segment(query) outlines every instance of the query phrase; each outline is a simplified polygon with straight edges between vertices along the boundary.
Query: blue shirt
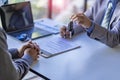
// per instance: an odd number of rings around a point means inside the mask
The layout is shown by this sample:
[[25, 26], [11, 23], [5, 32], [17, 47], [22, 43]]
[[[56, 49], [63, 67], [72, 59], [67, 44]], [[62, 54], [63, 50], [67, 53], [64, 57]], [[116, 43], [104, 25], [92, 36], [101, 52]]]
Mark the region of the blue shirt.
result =
[[[92, 22], [91, 26], [87, 29], [86, 30], [88, 33], [89, 36], [92, 32], [95, 26], [95, 24], [92, 20], [91, 22]], [[112, 2], [113, 6], [113, 12], [111, 13], [113, 13], [116, 6], [119, 1], [120, 0], [109, 0], [109, 2]], [[112, 18], [112, 15], [111, 16]]]

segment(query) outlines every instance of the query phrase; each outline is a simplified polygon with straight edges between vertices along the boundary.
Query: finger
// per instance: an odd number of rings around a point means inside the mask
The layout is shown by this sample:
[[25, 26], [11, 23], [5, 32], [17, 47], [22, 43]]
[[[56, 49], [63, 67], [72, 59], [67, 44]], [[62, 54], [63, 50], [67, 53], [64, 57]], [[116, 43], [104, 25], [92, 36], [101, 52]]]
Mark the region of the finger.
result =
[[84, 16], [82, 15], [77, 15], [76, 18], [73, 19], [73, 21], [79, 23], [79, 24], [83, 24], [84, 22]]
[[35, 55], [35, 60], [39, 60], [38, 59], [40, 56], [38, 54], [36, 57]]
[[84, 14], [78, 14], [77, 17], [81, 19], [84, 19], [85, 15], [84, 17]]
[[61, 31], [60, 34], [63, 38], [66, 36], [66, 32]]
[[80, 14], [76, 16], [76, 19], [79, 20], [83, 20], [84, 18], [84, 16]]
[[66, 27], [64, 25], [60, 30], [60, 34], [63, 38], [66, 34]]
[[35, 50], [36, 47], [39, 48], [37, 44], [37, 43], [30, 41], [28, 44], [29, 48], [34, 48]]
[[27, 46], [27, 48], [34, 48], [34, 44], [33, 43], [29, 43]]
[[78, 18], [77, 22], [80, 24], [84, 24], [84, 20], [85, 22], [84, 18], [86, 18], [82, 15]]
[[66, 31], [66, 27], [64, 26], [62, 27], [61, 27], [60, 31]]
[[40, 50], [37, 54], [38, 55], [42, 54], [41, 53]]
[[82, 14], [80, 12], [79, 14], [75, 14], [71, 16], [72, 21], [74, 18], [80, 17], [78, 16]]
[[40, 50], [40, 49], [39, 45], [36, 44], [38, 43], [33, 43], [34, 47], [34, 48], [38, 53]]
[[41, 57], [39, 56], [38, 54], [37, 58]]
[[75, 15], [71, 16], [71, 21], [73, 21], [76, 17], [77, 19], [77, 17], [76, 13]]
[[71, 19], [75, 17], [76, 15], [77, 14], [73, 14], [70, 18]]
[[30, 39], [30, 41], [23, 46], [26, 48], [33, 48], [33, 43]]
[[38, 51], [40, 51], [40, 48], [38, 44], [36, 43], [34, 43], [35, 47], [37, 50]]
[[84, 24], [84, 20], [78, 20], [78, 23], [83, 25]]
[[29, 40], [28, 43], [32, 43], [32, 40]]
[[68, 30], [66, 33], [66, 38], [69, 38], [70, 36], [70, 32]]

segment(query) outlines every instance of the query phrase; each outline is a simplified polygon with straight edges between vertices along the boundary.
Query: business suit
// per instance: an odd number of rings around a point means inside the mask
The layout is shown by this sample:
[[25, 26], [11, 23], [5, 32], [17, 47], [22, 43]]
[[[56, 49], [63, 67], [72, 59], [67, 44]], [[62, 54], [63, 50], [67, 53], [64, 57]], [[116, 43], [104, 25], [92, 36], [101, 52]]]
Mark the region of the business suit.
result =
[[18, 52], [17, 49], [14, 49], [8, 50], [8, 46], [6, 40], [6, 36], [4, 30], [3, 31], [0, 27], [0, 80], [19, 80], [28, 72], [29, 68], [29, 67], [31, 64], [29, 61], [24, 58], [24, 57], [17, 60], [14, 60], [13, 62], [12, 57], [14, 58], [18, 58], [18, 56], [16, 56]]
[[[95, 4], [90, 9], [85, 12], [85, 15], [89, 18], [90, 18], [92, 22], [94, 25], [94, 27], [91, 33], [88, 33], [87, 31], [87, 33], [89, 36], [90, 37], [99, 41], [106, 44], [107, 45], [111, 47], [117, 46], [120, 42], [120, 17], [119, 13], [120, 15], [120, 9], [119, 11], [120, 7], [120, 2], [118, 2], [114, 11], [112, 17], [110, 21], [109, 27], [110, 28], [106, 29], [105, 28], [101, 26], [101, 22], [103, 19], [105, 11], [107, 7], [108, 1], [110, 0], [96, 0]], [[81, 31], [81, 27], [79, 26], [75, 29], [75, 33], [77, 33]]]

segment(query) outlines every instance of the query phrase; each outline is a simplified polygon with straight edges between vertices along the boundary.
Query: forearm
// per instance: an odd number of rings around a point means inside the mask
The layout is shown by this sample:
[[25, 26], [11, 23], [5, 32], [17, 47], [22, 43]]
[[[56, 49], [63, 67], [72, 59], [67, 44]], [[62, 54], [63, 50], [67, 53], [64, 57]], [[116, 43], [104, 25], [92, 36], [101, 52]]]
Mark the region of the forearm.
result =
[[6, 39], [6, 36], [3, 30], [1, 28], [0, 31], [0, 66], [1, 64], [0, 71], [0, 80], [18, 80], [24, 76], [27, 72], [29, 69], [29, 68], [33, 61], [34, 60], [30, 59], [30, 55], [28, 58], [26, 55], [21, 59], [13, 61], [11, 57], [11, 54], [9, 53]]
[[[94, 7], [96, 7], [96, 5], [94, 5], [94, 6], [87, 10], [84, 14], [86, 16], [92, 21], [93, 19], [93, 15], [95, 14], [94, 11]], [[76, 24], [74, 21], [74, 30], [75, 34], [77, 34], [81, 32], [85, 31], [85, 30], [82, 25]]]
[[115, 26], [119, 28], [114, 29], [108, 30], [96, 24], [95, 24], [94, 28], [91, 34], [90, 33], [90, 37], [95, 39], [109, 46], [109, 47], [113, 47], [117, 46], [120, 42], [120, 38], [119, 40], [120, 36], [120, 32], [119, 29], [120, 29], [119, 26], [120, 25], [117, 25]]
[[0, 52], [1, 50], [0, 54], [1, 58], [0, 56], [0, 66], [1, 64], [0, 71], [0, 80], [7, 80], [11, 79], [12, 80], [18, 80], [19, 78], [18, 73], [14, 65], [13, 64], [12, 59], [11, 59], [8, 51], [6, 50], [8, 49], [2, 48], [0, 45]]
[[20, 58], [19, 55], [18, 49], [16, 48], [13, 48], [9, 49], [9, 51], [12, 57], [12, 59], [15, 59]]
[[[27, 54], [25, 55], [20, 59], [13, 60], [15, 61], [13, 62], [14, 61], [10, 58], [12, 57], [8, 54], [10, 54], [6, 49], [0, 48], [0, 50], [2, 53], [1, 52], [0, 56], [2, 56], [0, 59], [0, 64], [2, 65], [0, 69], [0, 76], [1, 74], [0, 78], [2, 78], [0, 80], [10, 80], [8, 79], [14, 80], [18, 80], [24, 77], [25, 75], [28, 71], [30, 67], [30, 66], [33, 62], [33, 60], [30, 55]], [[7, 76], [6, 78], [4, 74], [8, 75]]]
[[26, 54], [20, 59], [15, 60], [15, 64], [17, 71], [19, 74], [19, 78], [21, 78], [21, 79], [26, 75], [29, 70], [30, 66], [32, 65], [33, 61], [32, 57], [28, 54]]
[[0, 59], [0, 65], [1, 63], [0, 72], [0, 80], [10, 80], [8, 79], [13, 80], [18, 80], [24, 77], [26, 73], [27, 73], [29, 69], [31, 64], [32, 64], [33, 60], [29, 58], [31, 57], [26, 57], [29, 55], [25, 55], [23, 58], [12, 61], [14, 60], [12, 60], [10, 54], [9, 56], [10, 52], [9, 54], [8, 51], [4, 49], [0, 48], [0, 51], [3, 53], [0, 53], [0, 56], [2, 56]]

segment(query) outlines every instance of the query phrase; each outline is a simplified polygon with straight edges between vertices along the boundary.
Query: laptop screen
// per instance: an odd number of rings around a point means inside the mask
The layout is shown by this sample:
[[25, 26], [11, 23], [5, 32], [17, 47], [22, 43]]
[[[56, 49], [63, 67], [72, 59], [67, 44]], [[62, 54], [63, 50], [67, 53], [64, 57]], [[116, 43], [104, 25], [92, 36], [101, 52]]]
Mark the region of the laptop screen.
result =
[[34, 23], [33, 22], [33, 18], [31, 9], [31, 5], [29, 1], [25, 2], [23, 2], [11, 4], [9, 4], [1, 6], [0, 10], [1, 12], [1, 17], [2, 25], [6, 32], [16, 31], [30, 27], [33, 27]]

